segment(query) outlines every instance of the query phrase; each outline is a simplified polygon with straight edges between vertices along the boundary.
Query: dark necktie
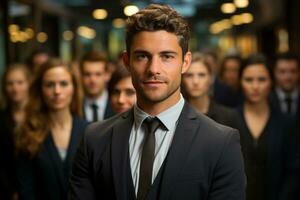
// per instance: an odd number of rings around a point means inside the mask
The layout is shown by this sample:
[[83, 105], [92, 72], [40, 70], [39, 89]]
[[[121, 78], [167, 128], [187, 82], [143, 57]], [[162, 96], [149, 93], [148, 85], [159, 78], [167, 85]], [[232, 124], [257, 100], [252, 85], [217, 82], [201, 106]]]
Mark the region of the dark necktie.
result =
[[159, 119], [155, 117], [154, 118], [150, 117], [149, 117], [145, 119], [143, 123], [146, 125], [145, 138], [142, 153], [141, 161], [140, 166], [139, 183], [138, 187], [137, 200], [141, 200], [144, 199], [152, 184], [152, 172], [154, 159], [155, 147], [155, 132], [158, 127], [159, 127], [160, 123]]
[[285, 100], [287, 107], [287, 113], [290, 114], [292, 110], [291, 109], [292, 104], [292, 100], [290, 96], [287, 95], [285, 99]]
[[92, 109], [92, 113], [93, 115], [92, 114], [93, 118], [92, 121], [94, 122], [98, 121], [98, 105], [97, 105], [94, 103], [90, 105]]

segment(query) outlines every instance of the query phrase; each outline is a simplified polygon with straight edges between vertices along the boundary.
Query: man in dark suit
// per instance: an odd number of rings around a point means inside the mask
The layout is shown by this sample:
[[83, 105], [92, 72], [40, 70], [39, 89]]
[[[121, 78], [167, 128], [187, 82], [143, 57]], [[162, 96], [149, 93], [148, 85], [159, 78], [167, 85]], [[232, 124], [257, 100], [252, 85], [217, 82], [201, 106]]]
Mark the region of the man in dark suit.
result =
[[107, 70], [107, 61], [104, 55], [98, 52], [89, 52], [83, 56], [80, 62], [80, 69], [82, 76], [82, 83], [84, 91], [85, 96], [84, 101], [84, 106], [83, 111], [85, 119], [89, 122], [102, 121], [100, 120], [106, 119], [110, 117], [114, 114], [110, 104], [109, 97], [106, 87], [107, 83], [109, 80], [109, 74]]
[[187, 22], [173, 9], [167, 6], [152, 4], [128, 18], [126, 39], [127, 49], [123, 56], [124, 63], [132, 75], [132, 81], [137, 93], [137, 104], [129, 111], [99, 123], [93, 123], [87, 129], [83, 140], [75, 157], [70, 183], [70, 199], [138, 199], [161, 200], [170, 199], [207, 199], [211, 200], [224, 199], [244, 199], [245, 181], [244, 170], [238, 132], [231, 128], [218, 124], [201, 114], [197, 114], [195, 110], [185, 102], [180, 92], [181, 74], [187, 70], [191, 61], [191, 54], [188, 50], [189, 28]]
[[271, 105], [276, 109], [295, 118], [300, 111], [300, 96], [299, 77], [300, 71], [299, 60], [297, 56], [291, 52], [287, 52], [279, 55], [278, 56], [275, 63], [274, 72], [275, 83], [274, 88], [270, 96], [271, 101]]

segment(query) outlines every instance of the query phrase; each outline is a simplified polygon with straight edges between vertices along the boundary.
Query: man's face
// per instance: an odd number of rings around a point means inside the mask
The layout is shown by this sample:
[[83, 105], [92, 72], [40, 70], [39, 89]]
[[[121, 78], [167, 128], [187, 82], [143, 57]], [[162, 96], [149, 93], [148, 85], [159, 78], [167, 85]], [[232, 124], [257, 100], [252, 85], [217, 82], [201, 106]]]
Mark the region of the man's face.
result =
[[183, 56], [181, 47], [180, 46], [176, 35], [162, 30], [153, 32], [143, 31], [135, 35], [130, 48], [130, 52], [124, 54], [124, 62], [126, 66], [131, 73], [132, 77], [132, 81], [137, 93], [137, 99], [138, 105], [144, 108], [150, 105], [161, 105], [165, 109], [175, 104], [180, 99], [180, 90], [181, 74], [187, 70], [189, 66], [191, 58], [191, 53], [189, 52]]
[[234, 59], [228, 59], [225, 64], [224, 67], [223, 77], [222, 77], [224, 82], [229, 86], [233, 88], [237, 88], [239, 84], [239, 78], [240, 62], [238, 60]]
[[105, 69], [105, 63], [103, 62], [84, 62], [82, 68], [82, 77], [83, 85], [85, 92], [86, 96], [90, 98], [98, 98], [102, 93], [106, 86], [106, 82], [108, 81], [108, 76]]
[[274, 73], [275, 77], [276, 84], [283, 90], [288, 93], [292, 91], [298, 84], [299, 78], [299, 67], [297, 61], [293, 60], [286, 60], [281, 59], [283, 60], [278, 60], [276, 64]]

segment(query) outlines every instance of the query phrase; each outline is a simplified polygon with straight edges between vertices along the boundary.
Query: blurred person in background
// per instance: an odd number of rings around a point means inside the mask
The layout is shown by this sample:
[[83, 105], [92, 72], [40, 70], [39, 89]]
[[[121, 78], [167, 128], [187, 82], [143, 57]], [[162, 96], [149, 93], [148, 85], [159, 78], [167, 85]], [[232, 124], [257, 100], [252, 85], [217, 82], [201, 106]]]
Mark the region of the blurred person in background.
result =
[[205, 55], [195, 53], [192, 59], [191, 65], [190, 66], [186, 73], [183, 74], [182, 81], [182, 85], [183, 93], [187, 101], [200, 113], [206, 114], [209, 117], [217, 122], [234, 128], [238, 128], [237, 114], [235, 111], [230, 109], [215, 102], [209, 93], [212, 82], [212, 69], [209, 63], [206, 59]]
[[117, 69], [112, 75], [110, 82], [108, 84], [108, 88], [110, 99], [111, 105], [115, 113], [121, 113], [131, 109], [136, 102], [136, 92], [134, 87], [133, 86], [130, 72], [125, 68], [125, 67], [121, 66], [117, 68]]
[[109, 96], [106, 87], [110, 77], [107, 71], [107, 61], [104, 55], [98, 52], [90, 52], [83, 56], [80, 62], [80, 67], [82, 78], [82, 83], [84, 90], [85, 94], [84, 101], [84, 113], [85, 119], [89, 122], [101, 121], [112, 116], [113, 112], [109, 100]]
[[52, 57], [49, 51], [43, 48], [39, 48], [35, 50], [34, 50], [29, 57], [27, 61], [27, 64], [30, 70], [34, 73], [40, 68], [40, 66], [47, 62], [49, 59], [50, 58]]
[[42, 66], [35, 77], [30, 88], [29, 99], [27, 106], [24, 120], [16, 131], [15, 141], [17, 153], [17, 174], [19, 185], [19, 191], [20, 199], [67, 200], [68, 182], [72, 160], [77, 146], [87, 123], [81, 119], [82, 113], [81, 95], [80, 86], [77, 81], [74, 74], [66, 64], [57, 59], [51, 59]]
[[240, 56], [238, 55], [228, 55], [223, 58], [220, 69], [219, 74], [220, 78], [225, 85], [229, 87], [229, 90], [224, 91], [224, 93], [220, 95], [223, 97], [219, 99], [219, 103], [220, 103], [226, 106], [235, 108], [243, 102], [243, 98], [241, 88], [240, 90], [239, 73], [242, 64], [242, 60]]
[[227, 93], [229, 93], [230, 89], [227, 85], [225, 85], [218, 75], [219, 75], [220, 68], [219, 57], [217, 53], [217, 52], [212, 49], [205, 49], [200, 52], [205, 56], [208, 63], [211, 67], [211, 76], [212, 82], [210, 90], [210, 94], [214, 99], [216, 102], [221, 103], [222, 103], [223, 99], [225, 99], [224, 95], [226, 96]]
[[28, 99], [29, 81], [29, 73], [28, 69], [25, 65], [21, 64], [13, 64], [5, 69], [2, 79], [2, 97], [3, 103], [2, 107], [0, 111], [0, 120], [1, 124], [0, 135], [0, 158], [2, 163], [0, 167], [0, 199], [12, 199], [14, 194], [16, 191], [16, 176], [15, 172], [14, 145], [13, 141], [15, 129], [20, 123], [24, 118], [25, 113], [24, 108], [26, 103]]
[[267, 65], [265, 57], [261, 53], [250, 57], [241, 70], [240, 75], [241, 86], [244, 93], [245, 99], [244, 103], [238, 109], [239, 116], [241, 120], [240, 124], [241, 144], [245, 162], [245, 167], [247, 178], [247, 187], [246, 194], [247, 200], [260, 200], [295, 199], [295, 191], [292, 190], [296, 178], [295, 174], [299, 170], [299, 166], [296, 155], [297, 151], [292, 139], [294, 136], [293, 123], [289, 117], [282, 114], [271, 107], [269, 101], [269, 96], [272, 84], [271, 75], [271, 71]]
[[278, 55], [276, 60], [274, 69], [273, 74], [274, 72], [275, 83], [274, 88], [271, 95], [271, 102], [274, 107], [279, 109], [283, 113], [289, 114], [294, 117], [297, 116], [297, 113], [300, 113], [300, 96], [299, 77], [300, 71], [299, 60], [297, 56], [289, 52]]

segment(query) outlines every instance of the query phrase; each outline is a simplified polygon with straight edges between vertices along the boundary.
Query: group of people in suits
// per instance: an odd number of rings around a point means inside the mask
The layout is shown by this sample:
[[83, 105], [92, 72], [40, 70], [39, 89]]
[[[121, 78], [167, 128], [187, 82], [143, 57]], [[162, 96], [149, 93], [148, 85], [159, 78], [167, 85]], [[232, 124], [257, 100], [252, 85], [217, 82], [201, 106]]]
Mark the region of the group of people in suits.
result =
[[[84, 55], [78, 65], [79, 73], [67, 64], [57, 59], [47, 59], [34, 70], [35, 76], [31, 80], [26, 66], [9, 66], [4, 74], [2, 88], [5, 98], [5, 110], [1, 111], [0, 121], [8, 120], [7, 126], [1, 132], [1, 156], [6, 162], [1, 171], [1, 199], [46, 199], [211, 199], [256, 199], [298, 199], [300, 168], [299, 129], [294, 128], [299, 115], [299, 62], [296, 57], [288, 53], [279, 56], [272, 71], [262, 54], [253, 55], [243, 63], [239, 56], [227, 56], [222, 64], [218, 74], [216, 55], [207, 51], [191, 53], [188, 47], [190, 32], [188, 24], [183, 17], [172, 8], [166, 5], [152, 4], [128, 18], [126, 28], [126, 52], [121, 56], [125, 67], [118, 67], [111, 75], [105, 56], [96, 52], [90, 52]], [[146, 121], [158, 121], [158, 126], [150, 134]]]

